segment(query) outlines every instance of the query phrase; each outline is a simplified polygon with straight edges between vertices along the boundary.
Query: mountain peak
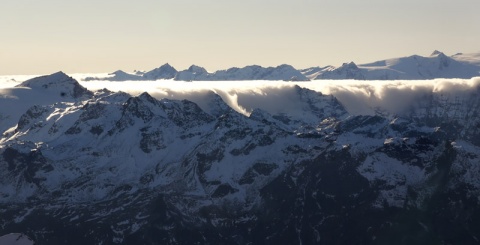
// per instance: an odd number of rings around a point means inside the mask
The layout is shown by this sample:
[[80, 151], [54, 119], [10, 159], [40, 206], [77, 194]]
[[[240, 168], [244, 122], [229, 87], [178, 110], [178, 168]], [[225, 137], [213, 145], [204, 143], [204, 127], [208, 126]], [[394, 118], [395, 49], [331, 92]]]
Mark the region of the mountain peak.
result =
[[201, 106], [204, 111], [211, 115], [215, 117], [219, 117], [222, 115], [232, 111], [233, 109], [227, 105], [220, 95], [212, 91], [207, 91], [202, 99], [203, 104]]
[[108, 74], [110, 75], [122, 75], [129, 74], [127, 73], [122, 70], [117, 70], [111, 73]]
[[175, 76], [174, 80], [188, 81], [197, 80], [206, 80], [209, 75], [210, 75], [206, 70], [205, 68], [199, 66], [193, 65], [192, 65], [186, 70], [185, 70], [178, 72]]
[[434, 50], [430, 56], [440, 56], [440, 55], [444, 56], [446, 55], [442, 52], [437, 50]]
[[50, 91], [58, 91], [62, 97], [70, 94], [73, 98], [78, 98], [84, 95], [92, 96], [94, 94], [83, 87], [74, 79], [61, 71], [49, 75], [41, 76], [27, 80], [16, 86], [19, 87], [28, 87], [34, 89], [47, 89]]
[[205, 73], [207, 72], [205, 68], [195, 65], [191, 65], [188, 69], [188, 71], [196, 73]]
[[51, 76], [55, 76], [59, 77], [70, 78], [70, 76], [69, 76], [62, 71], [57, 71], [59, 72], [56, 72], [50, 75]]
[[22, 87], [39, 87], [44, 85], [48, 83], [49, 84], [66, 82], [74, 79], [70, 77], [63, 72], [61, 71], [55, 73], [38, 77], [33, 78], [26, 81], [17, 86]]
[[293, 68], [294, 70], [294, 67], [288, 64], [282, 64], [280, 65], [279, 65], [275, 68], [284, 69], [292, 69]]
[[174, 78], [177, 73], [177, 70], [168, 63], [165, 63], [165, 64], [161, 66], [143, 74], [143, 77], [148, 80], [169, 79], [170, 79]]
[[158, 101], [147, 92], [144, 92], [139, 95], [138, 94], [138, 98], [144, 101], [147, 101], [153, 104], [154, 104]]
[[159, 67], [161, 68], [173, 68], [168, 62], [163, 65]]
[[342, 66], [343, 67], [350, 69], [358, 69], [358, 67], [353, 61], [348, 63], [343, 63]]

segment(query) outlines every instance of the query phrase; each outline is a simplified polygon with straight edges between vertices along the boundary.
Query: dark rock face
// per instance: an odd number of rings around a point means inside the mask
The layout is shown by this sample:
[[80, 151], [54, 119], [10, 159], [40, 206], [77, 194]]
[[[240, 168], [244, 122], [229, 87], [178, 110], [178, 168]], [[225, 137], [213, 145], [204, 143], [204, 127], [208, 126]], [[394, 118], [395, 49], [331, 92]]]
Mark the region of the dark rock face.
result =
[[40, 117], [49, 111], [47, 108], [40, 106], [34, 106], [28, 110], [25, 114], [21, 116], [19, 121], [17, 125], [17, 130], [20, 130], [25, 129], [28, 127], [41, 127], [42, 123], [37, 120]]
[[303, 243], [314, 244], [318, 243], [325, 244], [337, 243], [341, 244], [356, 243], [368, 243], [371, 239], [367, 231], [370, 221], [361, 218], [373, 211], [370, 205], [375, 199], [375, 190], [370, 187], [368, 182], [355, 170], [360, 159], [356, 159], [344, 150], [321, 155], [314, 159], [302, 163], [277, 178], [262, 189], [262, 196], [265, 200], [265, 205], [269, 207], [264, 214], [260, 216], [265, 225], [264, 232], [275, 235], [264, 240], [268, 243], [294, 243], [299, 241]]
[[148, 132], [148, 128], [144, 128], [142, 131], [142, 138], [140, 141], [140, 148], [141, 148], [143, 152], [148, 153], [152, 151], [154, 149], [159, 150], [167, 147], [164, 144], [161, 131]]
[[47, 173], [53, 170], [53, 166], [47, 162], [46, 158], [42, 154], [40, 150], [33, 150], [27, 153], [22, 153], [15, 149], [11, 148], [7, 148], [2, 152], [3, 162], [8, 165], [8, 171], [14, 175], [22, 179], [27, 183], [34, 184], [38, 187], [40, 187], [41, 182], [45, 181], [45, 177], [40, 177], [36, 175], [39, 171]]

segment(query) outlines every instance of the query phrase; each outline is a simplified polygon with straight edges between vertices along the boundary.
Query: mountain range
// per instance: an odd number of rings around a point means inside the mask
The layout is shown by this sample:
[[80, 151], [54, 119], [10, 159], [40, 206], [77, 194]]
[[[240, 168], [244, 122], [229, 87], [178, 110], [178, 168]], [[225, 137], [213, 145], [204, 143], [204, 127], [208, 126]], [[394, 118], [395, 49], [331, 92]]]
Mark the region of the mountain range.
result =
[[232, 68], [209, 73], [205, 68], [194, 65], [190, 66], [187, 70], [178, 71], [167, 63], [146, 73], [139, 73], [131, 74], [120, 70], [112, 73], [107, 78], [93, 77], [89, 77], [85, 80], [106, 80], [115, 81], [138, 80], [150, 80], [171, 79], [183, 81], [210, 81], [233, 80], [270, 80], [301, 81], [331, 79], [380, 80], [411, 80], [445, 78], [469, 78], [480, 76], [480, 53], [465, 54], [459, 53], [452, 56], [447, 56], [442, 52], [435, 50], [430, 56], [426, 57], [415, 55], [405, 57], [382, 60], [370, 63], [357, 65], [353, 62], [345, 63], [339, 67], [330, 66], [320, 67], [314, 67], [298, 70], [289, 65], [282, 65], [275, 67], [263, 67], [254, 65], [241, 68]]
[[357, 65], [352, 62], [343, 64], [341, 67], [335, 68], [328, 67], [320, 70], [310, 77], [315, 80], [322, 79], [345, 79], [368, 80], [415, 80], [441, 78], [469, 78], [479, 76], [480, 72], [478, 62], [473, 60], [465, 59], [465, 57], [474, 57], [474, 55], [467, 55], [459, 54], [449, 57], [443, 53], [435, 50], [429, 57], [424, 57], [416, 55], [406, 57], [383, 60], [361, 65]]
[[[23, 233], [40, 244], [476, 244], [480, 235], [480, 165], [480, 91], [476, 86], [463, 98], [448, 98], [446, 94], [430, 91], [419, 97], [405, 110], [394, 114], [379, 110], [375, 115], [357, 115], [349, 113], [337, 98], [298, 86], [289, 87], [298, 106], [293, 112], [272, 114], [259, 108], [253, 110], [250, 115], [241, 114], [229, 107], [217, 93], [204, 92], [202, 107], [189, 100], [156, 99], [146, 92], [137, 96], [107, 90], [89, 91], [68, 75], [59, 72], [26, 81], [13, 88], [1, 90], [0, 106], [0, 222], [3, 233]], [[188, 76], [203, 70], [193, 67]]]
[[182, 81], [210, 81], [233, 80], [275, 80], [298, 81], [305, 81], [310, 80], [299, 71], [289, 65], [282, 65], [275, 67], [267, 67], [267, 68], [255, 65], [243, 67], [244, 68], [232, 68], [225, 70], [220, 70], [210, 74], [205, 68], [199, 66], [193, 65], [187, 69], [182, 71], [178, 71], [167, 63], [153, 70], [140, 74], [131, 74], [120, 70], [112, 73], [110, 77], [103, 78], [93, 77], [87, 77], [85, 81], [98, 80], [120, 81], [133, 80], [149, 80], [170, 79]]

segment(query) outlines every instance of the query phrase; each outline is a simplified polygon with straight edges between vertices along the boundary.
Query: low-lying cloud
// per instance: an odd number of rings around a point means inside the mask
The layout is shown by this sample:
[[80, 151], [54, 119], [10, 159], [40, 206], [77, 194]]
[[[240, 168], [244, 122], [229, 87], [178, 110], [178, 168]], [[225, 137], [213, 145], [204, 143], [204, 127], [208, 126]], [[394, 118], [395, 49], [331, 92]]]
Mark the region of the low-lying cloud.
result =
[[[213, 92], [221, 96], [228, 105], [237, 111], [247, 115], [251, 113], [253, 109], [259, 108], [273, 114], [294, 112], [302, 108], [295, 85], [322, 93], [334, 95], [345, 107], [351, 114], [373, 114], [378, 111], [382, 111], [395, 114], [400, 113], [407, 109], [420, 98], [433, 94], [442, 95], [448, 100], [470, 96], [479, 91], [480, 77], [469, 79], [449, 79], [394, 81], [367, 81], [345, 80], [321, 80], [306, 82], [260, 81], [200, 81], [188, 82], [167, 80], [163, 81], [129, 81], [121, 82], [95, 81], [81, 82], [81, 84], [91, 90], [106, 88], [113, 91], [123, 91], [136, 96], [145, 91], [158, 99], [166, 98], [173, 99], [186, 99], [194, 102], [204, 109], [208, 106], [205, 101], [206, 96]], [[5, 87], [14, 84], [11, 79], [19, 80], [14, 77], [8, 79], [3, 77], [0, 87]]]

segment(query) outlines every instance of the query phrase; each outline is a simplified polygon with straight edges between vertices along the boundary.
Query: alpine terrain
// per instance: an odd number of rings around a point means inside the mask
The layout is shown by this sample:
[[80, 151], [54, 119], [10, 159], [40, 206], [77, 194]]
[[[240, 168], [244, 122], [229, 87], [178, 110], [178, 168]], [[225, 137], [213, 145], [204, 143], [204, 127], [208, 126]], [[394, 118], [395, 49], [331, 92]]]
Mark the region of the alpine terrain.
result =
[[[205, 94], [202, 107], [189, 100], [156, 99], [146, 92], [137, 96], [107, 90], [89, 91], [68, 75], [60, 72], [25, 81], [16, 87], [0, 90], [0, 236], [11, 233], [23, 233], [39, 244], [480, 244], [480, 88], [474, 88], [464, 97], [449, 97], [443, 93], [427, 92], [400, 113], [390, 113], [378, 107], [375, 115], [358, 115], [349, 113], [336, 97], [297, 86], [290, 86], [301, 109], [292, 113], [271, 114], [261, 109], [255, 109], [247, 116], [232, 109], [214, 91]], [[192, 66], [189, 70], [176, 73], [175, 78], [192, 79], [205, 73], [203, 68]], [[257, 73], [263, 69], [253, 67], [216, 72], [219, 79], [231, 74]], [[175, 73], [173, 68], [167, 66], [143, 75], [170, 78]], [[299, 76], [286, 67], [270, 71], [269, 75], [285, 74]], [[345, 69], [355, 69], [355, 64], [348, 64]], [[444, 59], [440, 53], [434, 60]]]
[[208, 72], [205, 68], [194, 65], [183, 71], [178, 71], [167, 63], [146, 73], [136, 72], [132, 74], [119, 70], [109, 74], [107, 77], [88, 77], [83, 80], [87, 81], [98, 80], [120, 81], [133, 80], [158, 80], [171, 79], [181, 81], [232, 81], [255, 80], [273, 80], [296, 81], [321, 80], [340, 80], [344, 79], [365, 80], [419, 80], [441, 78], [469, 78], [480, 76], [480, 53], [468, 53], [470, 54], [458, 53], [450, 57], [439, 51], [435, 50], [431, 55], [426, 57], [418, 55], [381, 60], [365, 64], [358, 65], [354, 62], [347, 62], [338, 67], [329, 65], [322, 67], [314, 67], [298, 70], [290, 65], [285, 64], [274, 67], [263, 67], [256, 65], [252, 65], [241, 68], [234, 67], [224, 70], [220, 70], [213, 72]]

